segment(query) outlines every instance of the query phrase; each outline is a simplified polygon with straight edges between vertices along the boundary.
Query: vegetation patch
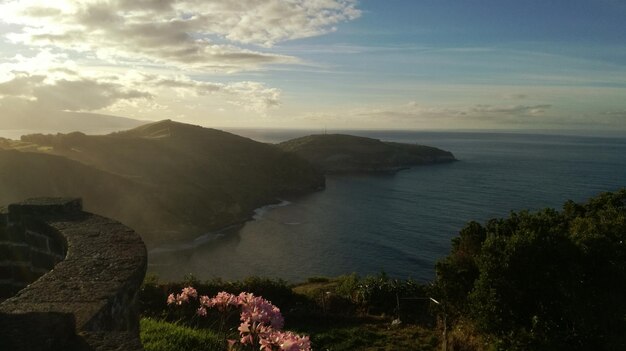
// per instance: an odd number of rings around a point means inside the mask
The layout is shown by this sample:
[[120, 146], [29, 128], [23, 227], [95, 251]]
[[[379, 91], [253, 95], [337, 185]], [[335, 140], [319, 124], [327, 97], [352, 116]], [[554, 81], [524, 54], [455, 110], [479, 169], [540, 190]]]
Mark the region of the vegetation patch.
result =
[[146, 351], [223, 351], [226, 347], [221, 338], [213, 331], [209, 329], [204, 329], [192, 328], [179, 323], [169, 322], [151, 318], [142, 318], [140, 324], [141, 331], [140, 337]]
[[626, 189], [615, 193], [604, 193], [581, 205], [568, 200], [561, 211], [547, 209], [533, 213], [526, 211], [511, 213], [508, 218], [489, 220], [484, 226], [470, 221], [453, 242], [452, 253], [437, 265], [437, 294], [442, 297], [445, 311], [453, 325], [483, 338], [498, 350], [626, 350], [626, 344], [626, 260]]

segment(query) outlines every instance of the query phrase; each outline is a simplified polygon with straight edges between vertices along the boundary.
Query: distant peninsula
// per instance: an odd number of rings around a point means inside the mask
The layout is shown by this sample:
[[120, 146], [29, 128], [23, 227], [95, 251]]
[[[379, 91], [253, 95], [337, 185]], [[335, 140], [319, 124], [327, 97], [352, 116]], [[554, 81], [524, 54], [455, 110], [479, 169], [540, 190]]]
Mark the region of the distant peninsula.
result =
[[277, 145], [263, 143], [219, 130], [165, 120], [106, 135], [88, 135], [78, 132], [63, 134], [34, 134], [22, 136], [20, 140], [0, 139], [0, 205], [40, 196], [82, 197], [87, 210], [121, 221], [139, 232], [148, 246], [152, 247], [174, 240], [185, 240], [206, 232], [241, 223], [251, 218], [255, 209], [281, 199], [306, 194], [325, 187], [324, 173], [366, 171], [390, 172], [416, 165], [455, 161], [452, 153], [427, 146], [382, 142], [378, 140], [345, 135], [315, 135], [291, 140]]
[[294, 139], [278, 144], [278, 147], [285, 151], [293, 153], [309, 161], [324, 173], [392, 173], [415, 166], [457, 161], [451, 152], [424, 145], [388, 142], [370, 138], [341, 134], [323, 134], [321, 135], [312, 135]]

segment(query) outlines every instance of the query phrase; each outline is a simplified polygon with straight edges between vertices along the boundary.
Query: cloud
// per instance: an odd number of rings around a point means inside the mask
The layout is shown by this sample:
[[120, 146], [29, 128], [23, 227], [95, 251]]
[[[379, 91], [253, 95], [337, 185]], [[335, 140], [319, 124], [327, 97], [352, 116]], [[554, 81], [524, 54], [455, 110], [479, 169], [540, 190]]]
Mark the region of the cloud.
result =
[[61, 79], [50, 82], [45, 75], [33, 75], [23, 72], [16, 72], [13, 79], [0, 83], [0, 102], [1, 106], [12, 105], [22, 106], [41, 111], [92, 111], [108, 107], [122, 100], [149, 99], [153, 97], [150, 93], [136, 89], [130, 89], [121, 84], [82, 77], [73, 80]]
[[[62, 0], [55, 1], [34, 0], [0, 0], [0, 23], [5, 31], [3, 45], [20, 54], [13, 57], [0, 59], [0, 107], [5, 116], [39, 116], [56, 111], [72, 111], [112, 113], [141, 118], [165, 118], [164, 114], [201, 116], [207, 113], [201, 109], [213, 111], [233, 106], [231, 114], [262, 115], [281, 104], [281, 90], [249, 78], [224, 80], [223, 74], [262, 70], [273, 65], [302, 64], [299, 58], [278, 53], [271, 48], [279, 42], [322, 35], [334, 31], [338, 24], [356, 19], [361, 15], [356, 0]], [[215, 82], [212, 76], [217, 76], [223, 82]]]
[[80, 52], [92, 52], [102, 59], [113, 61], [150, 62], [189, 70], [233, 72], [241, 70], [258, 69], [269, 64], [291, 64], [300, 62], [295, 57], [264, 52], [244, 47], [251, 44], [268, 49], [278, 42], [321, 35], [335, 30], [337, 24], [358, 18], [360, 13], [354, 0], [243, 0], [239, 1], [223, 0], [161, 0], [157, 1], [141, 0], [61, 0], [53, 2], [30, 0], [14, 1], [0, 5], [0, 21], [20, 26], [20, 30], [6, 36], [12, 42], [32, 46], [51, 47]]
[[[164, 107], [154, 100], [159, 96], [177, 95], [181, 101], [213, 95], [220, 101], [263, 115], [269, 109], [280, 105], [281, 90], [268, 87], [262, 83], [249, 81], [222, 83], [193, 80], [187, 75], [157, 74], [150, 74], [132, 70], [121, 73], [114, 71], [103, 71], [99, 69], [77, 68], [75, 63], [64, 56], [43, 52], [32, 58], [17, 57], [0, 65], [0, 104], [3, 111], [24, 111], [40, 114], [56, 111], [124, 111], [125, 107], [142, 105], [143, 110], [163, 109]], [[46, 60], [46, 65], [39, 64]]]
[[43, 83], [46, 77], [44, 76], [34, 75], [32, 76], [26, 73], [16, 72], [14, 77], [10, 80], [2, 83], [0, 83], [0, 97], [13, 96], [27, 98], [32, 95], [33, 92], [36, 85]]
[[517, 116], [538, 116], [544, 114], [544, 112], [552, 107], [552, 105], [546, 104], [540, 105], [516, 105], [512, 106], [484, 105], [477, 105], [471, 108], [469, 112], [482, 115]]
[[236, 98], [227, 100], [229, 103], [240, 106], [249, 111], [264, 111], [270, 108], [276, 107], [280, 105], [280, 90], [273, 88], [266, 88], [264, 84], [257, 82], [246, 81], [244, 82], [238, 82], [225, 87], [225, 92], [235, 96]]
[[196, 81], [185, 76], [171, 77], [159, 75], [150, 75], [144, 74], [140, 83], [134, 84], [147, 85], [157, 88], [172, 90], [183, 96], [187, 95], [202, 96], [213, 94], [219, 94], [224, 97], [227, 103], [241, 107], [246, 110], [264, 114], [268, 109], [276, 107], [280, 105], [281, 90], [274, 88], [269, 88], [264, 84], [259, 82], [247, 81], [225, 84], [221, 83]]

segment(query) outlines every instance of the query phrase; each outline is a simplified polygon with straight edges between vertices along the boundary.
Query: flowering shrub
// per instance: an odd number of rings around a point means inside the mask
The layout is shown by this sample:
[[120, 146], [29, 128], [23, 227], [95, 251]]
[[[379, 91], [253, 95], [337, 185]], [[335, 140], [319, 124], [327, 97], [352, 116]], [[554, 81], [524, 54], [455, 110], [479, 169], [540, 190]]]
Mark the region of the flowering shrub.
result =
[[169, 295], [167, 301], [168, 304], [172, 304], [181, 305], [184, 303], [189, 302], [190, 297], [191, 298], [197, 298], [197, 290], [192, 287], [187, 287], [183, 289], [181, 293], [176, 295], [172, 294]]
[[241, 308], [239, 330], [240, 340], [228, 340], [229, 350], [238, 350], [246, 348], [265, 351], [311, 351], [309, 336], [301, 336], [291, 332], [281, 330], [284, 324], [284, 320], [278, 308], [263, 298], [252, 294], [243, 292], [237, 295], [221, 292], [211, 299], [207, 296], [199, 296], [196, 290], [192, 287], [186, 287], [178, 294], [170, 294], [167, 299], [168, 305], [181, 305], [188, 302], [192, 299], [198, 299], [199, 306], [196, 313], [200, 316], [207, 316], [207, 309], [214, 308], [223, 314], [234, 308]]

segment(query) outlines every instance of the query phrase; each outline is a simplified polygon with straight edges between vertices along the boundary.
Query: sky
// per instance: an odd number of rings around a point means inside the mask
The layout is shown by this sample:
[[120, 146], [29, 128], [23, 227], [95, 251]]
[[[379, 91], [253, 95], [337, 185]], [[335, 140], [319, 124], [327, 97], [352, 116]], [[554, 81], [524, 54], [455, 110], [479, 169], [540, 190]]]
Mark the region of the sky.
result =
[[55, 118], [57, 112], [85, 112], [147, 120], [171, 119], [211, 127], [440, 130], [453, 129], [539, 130], [592, 132], [601, 131], [626, 132], [626, 1], [620, 0], [241, 0], [0, 0], [0, 130], [3, 118], [13, 128], [27, 127], [23, 120], [35, 125], [41, 120]]

